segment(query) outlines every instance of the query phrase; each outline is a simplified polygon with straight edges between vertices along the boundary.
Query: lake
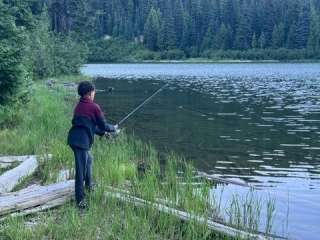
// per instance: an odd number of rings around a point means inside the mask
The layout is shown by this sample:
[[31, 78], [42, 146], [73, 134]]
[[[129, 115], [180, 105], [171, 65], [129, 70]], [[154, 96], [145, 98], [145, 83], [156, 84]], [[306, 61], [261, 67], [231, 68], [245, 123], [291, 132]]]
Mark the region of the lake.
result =
[[[127, 132], [132, 132], [146, 142], [150, 142], [162, 153], [173, 151], [184, 156], [200, 170], [220, 177], [245, 181], [258, 188], [257, 193], [262, 198], [271, 196], [276, 202], [276, 212], [274, 228], [276, 233], [287, 236], [291, 239], [319, 239], [320, 231], [320, 63], [239, 63], [235, 64], [91, 64], [83, 66], [82, 73], [100, 78], [96, 81], [97, 88], [107, 90], [97, 94], [96, 100], [104, 109], [110, 122], [116, 123], [141, 102], [166, 83], [170, 85], [123, 124]], [[240, 196], [245, 196], [249, 190], [239, 186], [227, 185], [212, 190], [221, 194], [222, 203], [230, 201], [232, 195], [236, 193]]]

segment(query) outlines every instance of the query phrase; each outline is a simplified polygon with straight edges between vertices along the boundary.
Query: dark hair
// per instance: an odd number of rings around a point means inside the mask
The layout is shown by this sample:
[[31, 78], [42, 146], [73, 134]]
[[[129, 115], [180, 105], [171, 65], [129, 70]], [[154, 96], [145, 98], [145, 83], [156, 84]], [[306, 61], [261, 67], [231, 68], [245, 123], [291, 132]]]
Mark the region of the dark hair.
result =
[[78, 88], [78, 94], [82, 97], [95, 90], [95, 86], [90, 82], [88, 81], [83, 81], [79, 83]]

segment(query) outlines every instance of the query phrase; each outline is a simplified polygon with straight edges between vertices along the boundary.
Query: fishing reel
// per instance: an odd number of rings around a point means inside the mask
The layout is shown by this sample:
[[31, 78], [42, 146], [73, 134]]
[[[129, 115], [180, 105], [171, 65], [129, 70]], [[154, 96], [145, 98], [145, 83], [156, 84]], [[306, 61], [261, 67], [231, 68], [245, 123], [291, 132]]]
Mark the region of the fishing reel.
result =
[[114, 132], [106, 132], [104, 136], [107, 140], [113, 139], [117, 138], [119, 134], [120, 134], [122, 130], [118, 128], [116, 128]]

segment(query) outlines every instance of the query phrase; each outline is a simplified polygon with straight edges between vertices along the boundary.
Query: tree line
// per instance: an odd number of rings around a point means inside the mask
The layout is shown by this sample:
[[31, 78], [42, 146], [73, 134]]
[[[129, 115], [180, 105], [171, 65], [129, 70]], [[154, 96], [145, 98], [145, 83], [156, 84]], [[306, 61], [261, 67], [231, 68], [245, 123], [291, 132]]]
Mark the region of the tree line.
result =
[[79, 31], [93, 41], [100, 41], [98, 45], [113, 45], [103, 43], [102, 39], [116, 38], [130, 42], [134, 42], [154, 52], [175, 51], [190, 57], [208, 56], [217, 52], [239, 51], [258, 52], [262, 50], [267, 50], [282, 49], [282, 53], [287, 53], [284, 50], [306, 54], [305, 58], [319, 58], [320, 32], [320, 2], [316, 0], [125, 0], [91, 0], [87, 1], [61, 0], [51, 1], [50, 10], [53, 31], [60, 32]]
[[235, 59], [320, 59], [320, 1], [316, 0], [23, 0], [0, 0], [0, 107], [10, 103], [17, 103], [26, 98], [31, 80], [64, 74], [77, 73], [84, 62], [106, 62], [169, 59], [179, 59], [197, 57], [216, 59], [228, 58]]

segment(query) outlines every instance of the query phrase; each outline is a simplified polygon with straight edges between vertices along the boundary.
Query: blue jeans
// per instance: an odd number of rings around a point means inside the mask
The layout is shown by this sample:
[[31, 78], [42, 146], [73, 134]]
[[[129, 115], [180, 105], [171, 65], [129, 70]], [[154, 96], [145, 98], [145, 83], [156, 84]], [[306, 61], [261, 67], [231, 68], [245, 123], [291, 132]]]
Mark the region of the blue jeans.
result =
[[73, 147], [72, 149], [74, 153], [75, 161], [75, 198], [78, 205], [85, 198], [84, 185], [88, 188], [92, 187], [92, 157], [89, 151], [84, 149]]

